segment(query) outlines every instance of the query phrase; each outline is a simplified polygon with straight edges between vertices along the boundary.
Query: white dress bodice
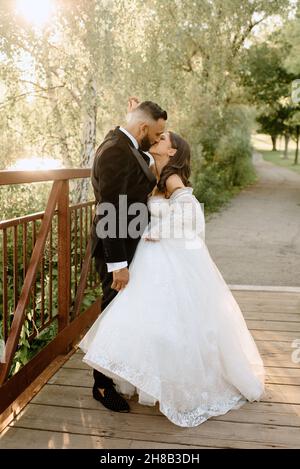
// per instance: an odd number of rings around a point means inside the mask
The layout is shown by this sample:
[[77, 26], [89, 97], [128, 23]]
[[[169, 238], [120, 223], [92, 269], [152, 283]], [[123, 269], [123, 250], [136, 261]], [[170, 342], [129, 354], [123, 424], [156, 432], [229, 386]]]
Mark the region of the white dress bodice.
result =
[[193, 188], [189, 187], [177, 188], [168, 199], [161, 195], [154, 195], [149, 197], [148, 202], [148, 206], [151, 216], [151, 221], [143, 234], [142, 238], [157, 240], [167, 238], [175, 238], [180, 239], [184, 238], [192, 239], [199, 236], [204, 242], [205, 238], [205, 223], [204, 212], [202, 206], [193, 194]]

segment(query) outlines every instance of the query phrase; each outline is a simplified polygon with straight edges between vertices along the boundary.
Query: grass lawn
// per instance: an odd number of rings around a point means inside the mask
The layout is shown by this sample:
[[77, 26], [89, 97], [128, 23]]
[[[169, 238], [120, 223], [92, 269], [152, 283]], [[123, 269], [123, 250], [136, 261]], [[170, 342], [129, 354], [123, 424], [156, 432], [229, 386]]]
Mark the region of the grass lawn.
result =
[[291, 140], [289, 146], [288, 159], [283, 159], [284, 142], [283, 138], [278, 139], [277, 143], [277, 147], [278, 151], [272, 151], [272, 146], [270, 137], [266, 135], [262, 134], [253, 134], [251, 139], [253, 147], [260, 153], [262, 154], [264, 159], [271, 162], [276, 165], [281, 166], [296, 172], [296, 173], [300, 174], [300, 154], [299, 157], [299, 161], [298, 165], [293, 165], [295, 153], [295, 143]]
[[[300, 163], [296, 165], [293, 164], [294, 160], [294, 151], [289, 151], [288, 154], [288, 159], [283, 159], [283, 153], [282, 151], [278, 151], [260, 150], [259, 152], [262, 154], [264, 159], [273, 163], [274, 164], [290, 169], [300, 174]], [[299, 160], [300, 161], [300, 157]]]

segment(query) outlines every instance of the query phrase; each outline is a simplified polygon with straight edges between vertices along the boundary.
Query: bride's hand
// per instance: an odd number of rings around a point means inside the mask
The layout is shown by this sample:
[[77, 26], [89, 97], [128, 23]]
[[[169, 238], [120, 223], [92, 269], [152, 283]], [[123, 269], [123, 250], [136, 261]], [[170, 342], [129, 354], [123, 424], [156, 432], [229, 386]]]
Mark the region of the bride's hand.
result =
[[139, 99], [137, 97], [133, 96], [128, 99], [127, 110], [127, 112], [131, 112], [135, 109], [137, 108], [140, 103]]

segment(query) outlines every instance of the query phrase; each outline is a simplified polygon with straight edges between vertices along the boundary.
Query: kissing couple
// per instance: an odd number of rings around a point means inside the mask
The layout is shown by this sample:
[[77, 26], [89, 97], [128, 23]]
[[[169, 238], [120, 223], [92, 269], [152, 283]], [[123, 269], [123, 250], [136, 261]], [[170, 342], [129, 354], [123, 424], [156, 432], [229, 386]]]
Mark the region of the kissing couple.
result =
[[[205, 242], [205, 222], [203, 206], [195, 197], [190, 181], [191, 165], [190, 145], [182, 137], [166, 128], [167, 112], [152, 101], [139, 102], [135, 97], [129, 103], [125, 122], [108, 133], [96, 152], [91, 176], [97, 207], [91, 231], [92, 252], [102, 285], [101, 314], [78, 345], [85, 353], [83, 361], [93, 368], [94, 383], [93, 397], [111, 411], [130, 412], [128, 400], [137, 393], [139, 404], [151, 406], [159, 404], [159, 410], [173, 423], [182, 427], [195, 427], [210, 418], [240, 407], [247, 401], [258, 401], [264, 393], [265, 372], [263, 362], [237, 303], [210, 255]], [[137, 207], [144, 207], [144, 217], [137, 217]], [[132, 225], [139, 227], [132, 231]]]

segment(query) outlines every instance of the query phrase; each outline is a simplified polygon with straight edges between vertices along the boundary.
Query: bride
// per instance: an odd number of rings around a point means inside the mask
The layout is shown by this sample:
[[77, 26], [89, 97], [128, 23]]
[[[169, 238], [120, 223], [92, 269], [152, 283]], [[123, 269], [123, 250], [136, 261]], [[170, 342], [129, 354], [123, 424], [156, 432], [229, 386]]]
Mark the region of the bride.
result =
[[154, 406], [158, 401], [160, 411], [174, 424], [184, 427], [194, 427], [213, 416], [221, 415], [250, 401], [260, 400], [264, 392], [264, 366], [254, 341], [247, 327], [239, 307], [210, 255], [205, 243], [205, 221], [202, 207], [194, 195], [188, 179], [190, 175], [190, 151], [188, 143], [173, 132], [166, 132], [150, 150], [155, 162], [153, 169], [157, 177], [157, 185], [147, 201], [151, 219], [140, 240], [130, 267], [130, 280], [126, 287], [120, 291], [102, 313], [79, 344], [85, 353], [83, 361], [112, 379], [118, 391], [128, 398], [137, 392], [139, 404]]

